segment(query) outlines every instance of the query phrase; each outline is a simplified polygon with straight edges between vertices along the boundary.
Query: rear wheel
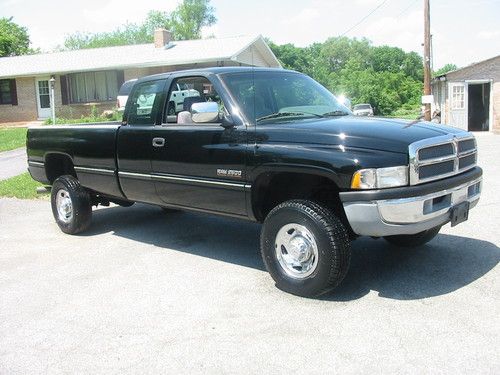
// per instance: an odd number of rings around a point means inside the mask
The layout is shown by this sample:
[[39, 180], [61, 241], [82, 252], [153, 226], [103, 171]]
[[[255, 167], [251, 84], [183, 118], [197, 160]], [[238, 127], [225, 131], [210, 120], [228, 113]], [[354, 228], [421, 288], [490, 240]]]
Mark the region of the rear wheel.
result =
[[86, 230], [89, 226], [91, 221], [92, 211], [91, 199], [87, 190], [81, 186], [78, 180], [74, 177], [69, 175], [58, 177], [54, 182], [51, 191], [51, 204], [54, 217], [61, 231], [68, 234], [75, 234]]
[[305, 200], [292, 200], [283, 203], [273, 209], [266, 218], [261, 232], [261, 250], [263, 259], [267, 269], [280, 289], [293, 294], [308, 297], [318, 296], [335, 288], [344, 278], [349, 267], [350, 259], [350, 244], [347, 231], [339, 219], [329, 210], [313, 202]]
[[386, 241], [396, 246], [409, 248], [421, 246], [430, 241], [440, 232], [441, 226], [438, 226], [415, 234], [409, 235], [399, 235], [389, 236], [383, 237]]

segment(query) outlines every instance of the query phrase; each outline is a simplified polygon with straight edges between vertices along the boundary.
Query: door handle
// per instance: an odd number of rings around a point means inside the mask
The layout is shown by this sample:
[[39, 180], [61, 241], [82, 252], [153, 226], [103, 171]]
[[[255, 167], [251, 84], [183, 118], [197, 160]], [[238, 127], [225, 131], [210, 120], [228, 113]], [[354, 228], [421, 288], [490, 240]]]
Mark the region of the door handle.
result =
[[152, 143], [153, 147], [164, 147], [165, 145], [165, 139], [163, 138], [153, 138]]

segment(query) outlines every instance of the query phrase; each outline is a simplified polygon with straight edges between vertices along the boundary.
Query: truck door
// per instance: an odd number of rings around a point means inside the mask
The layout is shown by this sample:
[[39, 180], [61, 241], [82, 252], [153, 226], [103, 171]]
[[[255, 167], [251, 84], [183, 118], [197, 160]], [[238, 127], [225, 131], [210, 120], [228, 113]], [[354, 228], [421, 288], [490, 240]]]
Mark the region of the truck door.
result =
[[155, 125], [161, 122], [159, 114], [162, 110], [165, 94], [166, 79], [161, 79], [137, 83], [128, 99], [125, 114], [127, 124], [120, 127], [117, 142], [117, 159], [119, 180], [122, 190], [127, 198], [131, 200], [152, 203], [158, 203], [159, 201], [154, 184], [151, 178], [151, 157], [152, 153], [151, 132]]
[[[170, 81], [162, 124], [153, 127], [151, 136], [152, 150], [151, 164], [152, 175], [158, 195], [166, 206], [183, 206], [197, 209], [223, 213], [239, 216], [246, 216], [245, 191], [247, 187], [245, 162], [247, 147], [247, 137], [245, 125], [223, 128], [219, 120], [203, 123], [194, 123], [190, 112], [192, 104], [202, 102], [217, 102], [221, 114], [225, 109], [224, 99], [217, 93], [223, 91], [219, 82], [202, 76], [178, 76]], [[182, 106], [178, 101], [182, 97]]]

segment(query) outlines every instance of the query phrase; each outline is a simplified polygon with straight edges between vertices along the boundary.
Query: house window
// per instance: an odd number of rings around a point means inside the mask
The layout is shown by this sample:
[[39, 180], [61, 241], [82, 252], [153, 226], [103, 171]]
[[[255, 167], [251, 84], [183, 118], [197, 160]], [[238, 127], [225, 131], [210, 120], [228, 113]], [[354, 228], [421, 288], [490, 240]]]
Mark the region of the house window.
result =
[[12, 92], [11, 89], [11, 80], [7, 79], [5, 80], [0, 80], [0, 104], [12, 104], [13, 102], [12, 98], [13, 98]]
[[465, 107], [465, 87], [463, 86], [453, 86], [452, 89], [452, 109], [464, 109]]
[[118, 89], [118, 71], [102, 71], [98, 72], [75, 73], [68, 75], [68, 90], [70, 103], [78, 103], [101, 102], [116, 100]]

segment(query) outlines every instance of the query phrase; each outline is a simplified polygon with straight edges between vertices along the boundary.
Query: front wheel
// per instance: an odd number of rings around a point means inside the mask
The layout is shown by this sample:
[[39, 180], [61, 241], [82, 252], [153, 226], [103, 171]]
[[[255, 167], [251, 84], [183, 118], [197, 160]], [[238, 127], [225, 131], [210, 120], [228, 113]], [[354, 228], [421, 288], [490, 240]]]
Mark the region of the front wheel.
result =
[[313, 202], [305, 200], [291, 200], [283, 203], [274, 208], [265, 219], [261, 234], [261, 252], [266, 267], [279, 289], [297, 295], [307, 297], [314, 297], [334, 289], [344, 278], [349, 267], [351, 251], [348, 234], [343, 224], [330, 210]]
[[409, 235], [399, 235], [389, 236], [383, 237], [386, 241], [396, 246], [409, 248], [421, 246], [430, 241], [440, 232], [441, 226], [438, 226], [415, 234]]
[[51, 204], [54, 217], [61, 231], [68, 234], [75, 234], [86, 230], [90, 225], [92, 213], [92, 207], [90, 195], [86, 189], [81, 186], [79, 182], [75, 177], [69, 175], [65, 175], [56, 179], [52, 185], [51, 194]]

